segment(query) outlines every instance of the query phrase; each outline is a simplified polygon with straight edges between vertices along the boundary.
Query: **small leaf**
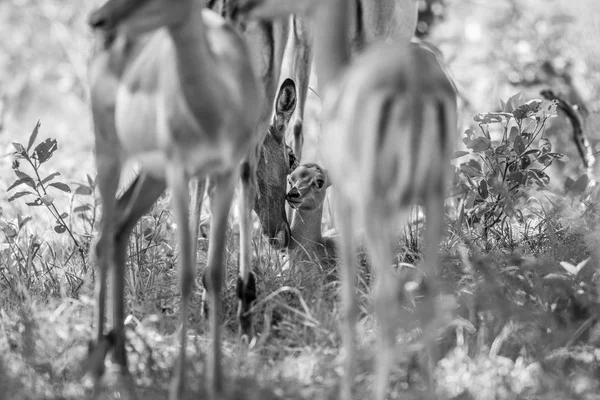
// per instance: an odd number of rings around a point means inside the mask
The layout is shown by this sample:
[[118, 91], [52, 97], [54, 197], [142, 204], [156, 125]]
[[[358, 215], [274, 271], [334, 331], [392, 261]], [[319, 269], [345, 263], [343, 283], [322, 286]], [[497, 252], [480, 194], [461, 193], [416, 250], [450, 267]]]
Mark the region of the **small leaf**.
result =
[[515, 109], [524, 103], [524, 100], [525, 96], [524, 92], [519, 92], [507, 99], [506, 107], [505, 111], [509, 113], [510, 113]]
[[40, 165], [50, 159], [53, 154], [58, 148], [57, 141], [51, 138], [49, 138], [37, 145], [34, 151], [34, 157], [39, 161]]
[[30, 215], [23, 218], [20, 214], [18, 215], [17, 216], [17, 220], [19, 229], [21, 229], [23, 226], [33, 219], [32, 218]]
[[519, 155], [521, 155], [525, 150], [525, 144], [520, 136], [516, 136], [514, 142], [514, 146], [515, 152]]
[[54, 227], [54, 231], [60, 234], [64, 233], [66, 230], [66, 226], [62, 225], [57, 225]]
[[481, 152], [486, 150], [490, 148], [491, 142], [491, 140], [487, 138], [483, 137], [479, 137], [472, 140], [468, 143], [467, 144], [467, 148], [471, 149], [475, 152]]
[[59, 216], [63, 219], [67, 218], [68, 217], [68, 213], [65, 212], [63, 213]]
[[550, 177], [544, 172], [538, 169], [532, 169], [528, 170], [528, 177], [535, 181], [536, 184], [541, 187], [544, 187], [548, 185], [550, 181]]
[[519, 137], [519, 130], [516, 126], [512, 126], [514, 127], [511, 127], [508, 138], [509, 142], [514, 142], [515, 139], [518, 135]]
[[87, 204], [86, 204], [74, 208], [73, 211], [75, 213], [81, 213], [86, 212], [91, 210], [91, 205]]
[[470, 152], [462, 151], [457, 151], [453, 153], [452, 159], [454, 159], [459, 158], [463, 156], [471, 154]]
[[577, 264], [577, 266], [574, 265], [570, 263], [563, 261], [560, 262], [560, 264], [569, 274], [573, 276], [577, 276], [577, 275], [585, 265], [589, 262], [590, 258], [588, 258]]
[[88, 183], [89, 187], [94, 187], [96, 182], [96, 179], [92, 179], [90, 175], [88, 174], [86, 174], [86, 176]]
[[488, 191], [487, 182], [484, 180], [482, 180], [479, 185], [478, 190], [478, 192], [482, 199], [486, 199], [487, 198], [489, 193]]
[[60, 175], [60, 173], [58, 172], [54, 172], [42, 180], [42, 184], [46, 184], [48, 182], [52, 180], [56, 177]]
[[13, 238], [17, 236], [18, 234], [18, 232], [13, 225], [9, 224], [3, 224], [2, 226], [2, 230], [7, 237], [9, 238]]
[[49, 186], [51, 186], [60, 190], [67, 193], [70, 193], [71, 191], [70, 187], [66, 184], [61, 182], [54, 182], [49, 184]]
[[27, 148], [27, 152], [29, 152], [29, 151], [37, 138], [39, 129], [40, 128], [40, 124], [39, 119], [31, 134], [29, 138], [29, 140]]
[[28, 191], [22, 191], [16, 193], [8, 199], [9, 202], [13, 202], [12, 201], [27, 195], [34, 195], [36, 194]]
[[27, 153], [25, 147], [21, 144], [16, 142], [12, 142], [12, 144], [15, 149], [17, 153], [23, 156], [26, 156]]
[[9, 191], [16, 187], [22, 185], [20, 184], [25, 184], [30, 187], [34, 189], [35, 189], [35, 183], [31, 177], [25, 177], [18, 179], [6, 190]]
[[512, 113], [515, 118], [521, 120], [530, 117], [536, 116], [539, 111], [541, 110], [542, 100], [536, 99], [530, 101], [516, 108]]
[[525, 175], [521, 172], [517, 171], [517, 172], [512, 173], [507, 176], [507, 180], [510, 181], [521, 184], [524, 184], [525, 182]]
[[74, 194], [79, 195], [91, 195], [92, 193], [92, 192], [91, 188], [86, 186], [85, 186], [82, 185], [78, 186], [74, 193]]
[[508, 113], [495, 113], [489, 112], [491, 113], [479, 113], [474, 117], [474, 121], [481, 124], [486, 124], [499, 123], [509, 119], [513, 115]]

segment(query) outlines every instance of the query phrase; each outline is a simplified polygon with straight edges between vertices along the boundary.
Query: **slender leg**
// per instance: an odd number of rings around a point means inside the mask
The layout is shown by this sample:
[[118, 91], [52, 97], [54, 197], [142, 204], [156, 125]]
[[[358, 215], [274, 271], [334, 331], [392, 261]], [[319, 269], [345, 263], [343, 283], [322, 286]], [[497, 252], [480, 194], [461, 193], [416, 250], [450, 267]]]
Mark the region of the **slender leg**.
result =
[[255, 173], [249, 162], [246, 161], [241, 164], [241, 194], [239, 203], [240, 229], [240, 259], [239, 274], [237, 282], [238, 309], [237, 313], [242, 339], [244, 336], [249, 340], [252, 336], [252, 318], [248, 312], [256, 298], [256, 289], [255, 276], [252, 270], [251, 259], [251, 216], [256, 190], [253, 181]]
[[210, 400], [218, 400], [223, 391], [223, 382], [221, 364], [220, 330], [221, 300], [220, 295], [223, 278], [224, 264], [224, 254], [228, 216], [233, 198], [237, 174], [229, 172], [216, 175], [211, 177], [210, 189], [210, 209], [212, 218], [208, 254], [208, 263], [207, 267], [208, 275], [206, 282], [209, 299], [209, 317], [213, 347], [208, 359], [207, 376], [207, 382]]
[[124, 321], [125, 317], [124, 308], [124, 289], [127, 248], [129, 237], [135, 225], [143, 215], [147, 213], [160, 195], [165, 189], [166, 185], [164, 181], [155, 179], [142, 172], [124, 193], [118, 199], [116, 205], [116, 219], [118, 223], [115, 235], [115, 266], [113, 270], [113, 288], [114, 292], [113, 315], [113, 330], [115, 341], [113, 352], [113, 361], [121, 366], [122, 373], [127, 373], [127, 364], [125, 348], [125, 342]]
[[[435, 178], [430, 180], [431, 184], [425, 206], [426, 216], [425, 246], [423, 268], [426, 275], [426, 295], [423, 300], [422, 305], [418, 316], [423, 326], [424, 331], [428, 333], [424, 338], [427, 345], [429, 355], [428, 366], [428, 376], [429, 390], [434, 390], [434, 372], [439, 356], [438, 354], [439, 350], [437, 345], [436, 306], [439, 290], [437, 279], [437, 270], [440, 264], [439, 251], [439, 245], [441, 241], [444, 227], [444, 189], [443, 182]], [[430, 324], [432, 329], [427, 329], [425, 324]]]
[[[204, 179], [195, 179], [192, 188], [192, 192], [190, 210], [191, 231], [191, 235], [193, 239], [195, 238], [196, 242], [199, 235], [199, 228], [201, 216], [201, 212], [205, 189], [206, 187], [205, 182], [207, 181]], [[196, 257], [194, 253], [194, 260]]]
[[118, 147], [111, 140], [116, 137], [112, 118], [104, 119], [102, 115], [98, 116], [99, 110], [94, 110], [96, 146], [96, 161], [98, 173], [98, 185], [103, 207], [99, 227], [99, 231], [95, 247], [96, 255], [99, 271], [99, 281], [97, 285], [98, 296], [97, 315], [97, 342], [95, 348], [90, 348], [90, 358], [92, 362], [93, 375], [97, 382], [104, 372], [104, 360], [107, 352], [112, 346], [111, 340], [112, 336], [104, 336], [106, 305], [107, 277], [109, 269], [114, 267], [114, 226], [116, 202], [115, 198], [119, 182], [121, 167], [118, 156]]
[[188, 181], [186, 177], [185, 170], [178, 157], [172, 157], [167, 168], [167, 183], [171, 190], [173, 212], [175, 221], [178, 227], [177, 231], [177, 235], [179, 246], [179, 259], [181, 294], [182, 298], [181, 303], [181, 323], [182, 323], [180, 343], [180, 353], [179, 358], [171, 385], [169, 396], [169, 400], [176, 400], [180, 399], [185, 389], [186, 356], [187, 340], [188, 314], [188, 307], [193, 286], [194, 274], [194, 266], [192, 263], [192, 253], [195, 248], [192, 244], [192, 239], [190, 235]]
[[343, 344], [345, 351], [345, 375], [341, 387], [341, 398], [345, 400], [350, 400], [353, 398], [352, 389], [355, 373], [355, 353], [356, 349], [355, 338], [355, 333], [357, 318], [356, 289], [355, 291], [356, 279], [356, 262], [352, 212], [348, 204], [336, 193], [334, 193], [336, 204], [336, 222], [339, 232], [339, 249], [340, 259], [339, 270], [341, 281], [341, 301], [340, 310], [342, 322], [341, 323]]
[[[396, 321], [393, 321], [397, 315], [394, 311], [397, 306], [397, 296], [398, 284], [390, 266], [392, 261], [393, 253], [389, 231], [385, 228], [385, 224], [377, 224], [378, 226], [367, 224], [366, 242], [373, 269], [377, 269], [377, 280], [375, 288], [375, 312], [379, 323], [378, 336], [378, 344], [375, 389], [375, 400], [384, 400], [387, 392], [389, 375], [394, 359], [395, 335]], [[385, 219], [373, 218], [373, 221], [385, 221]]]

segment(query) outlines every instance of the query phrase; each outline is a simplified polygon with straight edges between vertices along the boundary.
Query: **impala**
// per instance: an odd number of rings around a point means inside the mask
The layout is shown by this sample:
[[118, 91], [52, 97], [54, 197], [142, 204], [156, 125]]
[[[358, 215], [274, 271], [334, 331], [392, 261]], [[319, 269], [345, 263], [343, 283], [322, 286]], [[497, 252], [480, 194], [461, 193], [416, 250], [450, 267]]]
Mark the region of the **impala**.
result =
[[[355, 290], [356, 271], [354, 252], [354, 230], [357, 226], [365, 229], [367, 249], [377, 276], [375, 291], [375, 310], [379, 323], [375, 399], [384, 400], [387, 391], [389, 371], [393, 363], [397, 324], [402, 315], [398, 299], [410, 296], [390, 267], [393, 255], [393, 238], [399, 222], [404, 223], [412, 203], [424, 204], [427, 217], [423, 269], [428, 294], [417, 308], [416, 315], [424, 327], [424, 338], [430, 353], [430, 380], [435, 360], [435, 324], [437, 288], [436, 271], [439, 259], [438, 248], [443, 233], [444, 203], [451, 150], [455, 139], [457, 124], [456, 95], [453, 84], [433, 51], [420, 45], [394, 41], [370, 46], [364, 53], [351, 60], [351, 44], [347, 33], [351, 22], [351, 0], [327, 0], [314, 5], [315, 35], [315, 64], [323, 99], [321, 152], [335, 189], [334, 198], [336, 221], [340, 237], [342, 334], [345, 350], [345, 372], [341, 389], [343, 399], [351, 399], [354, 374], [356, 307]], [[258, 17], [266, 18], [289, 12], [299, 12], [298, 1], [248, 0], [246, 11]]]
[[[125, 197], [148, 204], [150, 199], [137, 200], [141, 195], [163, 191], [158, 182], [164, 181], [172, 192], [172, 203], [180, 251], [181, 307], [181, 349], [170, 392], [170, 399], [179, 399], [184, 389], [185, 353], [187, 334], [187, 310], [193, 282], [195, 253], [188, 220], [188, 179], [209, 177], [208, 189], [212, 217], [206, 281], [210, 302], [210, 321], [213, 346], [208, 358], [207, 379], [210, 398], [217, 398], [223, 393], [219, 317], [226, 224], [235, 185], [240, 174], [242, 179], [240, 238], [241, 264], [240, 268], [241, 300], [246, 299], [250, 274], [249, 245], [250, 211], [254, 197], [254, 169], [257, 165], [270, 107], [263, 107], [264, 98], [274, 87], [273, 80], [262, 74], [264, 87], [260, 85], [254, 73], [277, 75], [270, 64], [266, 71], [257, 69], [242, 37], [216, 13], [203, 9], [203, 2], [194, 0], [110, 0], [90, 16], [90, 25], [101, 31], [89, 68], [99, 186], [103, 207], [96, 250], [100, 273], [98, 311], [98, 343], [104, 341], [104, 320], [107, 272], [113, 268], [115, 300], [113, 336], [116, 349], [121, 349], [122, 372], [127, 372], [124, 350], [123, 259], [115, 259], [117, 225], [126, 226], [128, 222], [117, 219], [133, 215], [133, 207], [119, 215], [115, 198], [122, 162], [134, 158], [142, 167], [144, 176]], [[99, 376], [103, 366], [97, 366]]]
[[307, 263], [312, 264], [318, 263], [328, 274], [335, 267], [336, 249], [334, 240], [329, 237], [323, 237], [321, 229], [321, 222], [326, 192], [331, 183], [326, 171], [316, 164], [304, 164], [295, 169], [288, 178], [289, 188], [286, 199], [294, 210], [291, 226], [291, 240], [288, 247], [290, 264], [296, 268], [303, 268]]
[[[351, 54], [357, 55], [370, 44], [383, 40], [393, 40], [399, 43], [409, 43], [414, 35], [417, 24], [418, 8], [418, 0], [351, 0], [351, 5], [348, 10], [348, 17], [349, 21], [347, 32]], [[295, 14], [290, 17], [290, 31], [285, 53], [282, 77], [292, 77], [297, 84], [299, 100], [289, 131], [286, 136], [291, 143], [297, 158], [302, 161], [304, 108], [307, 96], [313, 56], [313, 28], [309, 19], [299, 14]], [[318, 0], [298, 0], [294, 7], [314, 8]], [[286, 0], [272, 7], [286, 7]]]

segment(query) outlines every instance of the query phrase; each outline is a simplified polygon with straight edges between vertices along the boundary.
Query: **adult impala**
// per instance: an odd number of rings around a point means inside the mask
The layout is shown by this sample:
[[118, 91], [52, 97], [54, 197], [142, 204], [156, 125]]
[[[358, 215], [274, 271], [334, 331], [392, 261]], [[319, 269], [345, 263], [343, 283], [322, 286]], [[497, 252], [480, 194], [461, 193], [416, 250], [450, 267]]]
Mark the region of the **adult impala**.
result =
[[[184, 389], [187, 312], [193, 282], [195, 253], [190, 234], [188, 215], [188, 182], [190, 177], [209, 178], [210, 211], [212, 216], [207, 268], [211, 333], [213, 345], [208, 359], [207, 378], [210, 398], [218, 398], [223, 392], [221, 360], [219, 315], [226, 225], [235, 185], [241, 172], [242, 180], [248, 184], [254, 179], [250, 159], [259, 159], [256, 150], [260, 144], [263, 130], [257, 129], [263, 110], [263, 93], [254, 72], [244, 40], [216, 13], [204, 9], [202, 0], [110, 0], [90, 16], [90, 25], [102, 31], [91, 61], [89, 72], [92, 109], [95, 131], [99, 188], [103, 203], [103, 209], [96, 249], [100, 273], [98, 340], [103, 341], [107, 271], [112, 267], [115, 278], [115, 341], [123, 341], [123, 267], [114, 263], [116, 215], [115, 198], [121, 166], [125, 159], [135, 158], [148, 175], [165, 181], [172, 192], [172, 203], [180, 251], [181, 307], [182, 326], [180, 355], [174, 375], [169, 398], [179, 399]], [[241, 200], [243, 213], [240, 236], [249, 240], [249, 215], [253, 194], [251, 189], [242, 192]], [[241, 240], [241, 255], [250, 253]]]
[[[396, 329], [400, 314], [398, 299], [410, 296], [389, 267], [393, 254], [393, 238], [399, 222], [404, 222], [411, 205], [415, 203], [424, 204], [426, 211], [426, 243], [423, 266], [428, 294], [418, 307], [417, 317], [425, 327], [425, 340], [430, 351], [430, 378], [435, 360], [435, 326], [427, 323], [435, 321], [437, 288], [435, 279], [444, 218], [444, 199], [448, 177], [449, 161], [457, 126], [456, 95], [453, 84], [433, 51], [420, 45], [408, 45], [402, 41], [374, 45], [351, 61], [351, 44], [347, 33], [350, 23], [350, 0], [325, 0], [314, 6], [316, 67], [323, 98], [321, 151], [335, 190], [335, 209], [340, 241], [342, 291], [341, 295], [342, 333], [346, 354], [342, 393], [343, 399], [351, 399], [354, 374], [356, 308], [355, 287], [354, 227], [364, 227], [368, 251], [377, 274], [375, 309], [380, 326], [375, 389], [375, 399], [384, 400], [387, 391], [389, 371], [393, 363]], [[269, 17], [290, 12], [301, 12], [305, 2], [288, 0], [248, 0], [246, 11], [259, 17]]]
[[[418, 0], [352, 0], [348, 12], [348, 21], [347, 32], [351, 55], [357, 55], [370, 44], [385, 40], [393, 40], [397, 43], [409, 43], [413, 37], [417, 25], [418, 7]], [[309, 18], [299, 14], [290, 16], [290, 32], [286, 48], [281, 78], [292, 77], [297, 84], [298, 92], [298, 104], [286, 136], [291, 143], [298, 160], [302, 160], [302, 149], [304, 141], [303, 130], [304, 112], [312, 64], [314, 43], [313, 41], [314, 29]], [[296, 7], [314, 8], [318, 0], [298, 0]], [[274, 7], [286, 7], [285, 0], [279, 5]]]

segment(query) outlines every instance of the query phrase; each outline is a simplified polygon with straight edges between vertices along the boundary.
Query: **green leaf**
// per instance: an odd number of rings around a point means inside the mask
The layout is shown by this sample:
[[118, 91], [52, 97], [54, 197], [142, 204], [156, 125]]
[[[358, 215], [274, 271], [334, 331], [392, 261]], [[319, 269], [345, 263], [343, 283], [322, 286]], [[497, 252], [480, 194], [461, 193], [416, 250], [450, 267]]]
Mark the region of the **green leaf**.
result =
[[479, 113], [474, 117], [474, 121], [481, 124], [486, 124], [499, 123], [509, 119], [513, 115], [508, 113], [495, 113], [489, 112], [491, 113]]
[[481, 170], [481, 166], [478, 161], [474, 160], [469, 160], [468, 163], [462, 163], [459, 168], [459, 170], [467, 175], [467, 177], [477, 177], [481, 176], [482, 172]]
[[60, 234], [64, 233], [66, 230], [66, 226], [62, 225], [57, 225], [54, 227], [54, 231]]
[[487, 182], [484, 180], [482, 180], [479, 185], [478, 190], [478, 192], [482, 199], [486, 199], [487, 198], [489, 193], [488, 191]]
[[91, 195], [92, 193], [92, 192], [91, 188], [86, 186], [81, 185], [77, 187], [74, 194], [79, 195]]
[[33, 219], [32, 218], [30, 215], [23, 218], [20, 214], [17, 216], [18, 225], [19, 229], [22, 229], [25, 224], [26, 224]]
[[30, 178], [20, 178], [22, 179], [18, 179], [6, 190], [9, 191], [20, 185], [25, 184], [30, 187], [35, 189], [35, 185], [32, 179]]
[[71, 191], [70, 187], [66, 184], [61, 182], [54, 182], [49, 184], [49, 186], [51, 186], [60, 190], [67, 193], [70, 193]]
[[515, 118], [521, 120], [526, 118], [536, 116], [539, 111], [541, 110], [542, 100], [536, 99], [530, 101], [516, 108], [512, 113]]
[[511, 181], [520, 184], [524, 184], [525, 182], [526, 175], [519, 171], [512, 173], [507, 176], [507, 181]]
[[12, 144], [15, 149], [17, 153], [24, 157], [25, 157], [27, 153], [25, 147], [21, 144], [16, 142], [12, 142]]
[[29, 152], [29, 151], [37, 138], [40, 126], [40, 124], [39, 119], [29, 138], [29, 140], [27, 148], [27, 152]]
[[508, 138], [509, 142], [514, 142], [515, 139], [518, 135], [519, 137], [519, 130], [516, 126], [512, 126], [514, 127], [511, 127]]
[[518, 92], [507, 100], [505, 112], [511, 113], [512, 111], [524, 103], [524, 100], [525, 96], [524, 92]]
[[547, 186], [548, 185], [550, 181], [550, 177], [544, 172], [538, 169], [531, 169], [527, 171], [528, 177], [534, 181], [538, 186], [543, 187]]
[[490, 148], [491, 142], [491, 140], [487, 138], [483, 137], [477, 137], [469, 142], [466, 146], [467, 148], [471, 149], [475, 152], [481, 152], [486, 150]]
[[42, 180], [42, 184], [44, 184], [50, 181], [56, 177], [61, 175], [60, 174], [59, 172], [54, 172], [46, 177]]
[[453, 153], [452, 159], [454, 159], [459, 158], [463, 156], [471, 154], [470, 152], [462, 151], [457, 151]]
[[80, 213], [90, 211], [92, 207], [91, 206], [90, 204], [86, 204], [74, 208], [73, 211], [75, 213]]
[[520, 136], [516, 136], [514, 142], [514, 146], [515, 152], [519, 155], [521, 155], [525, 150], [525, 144]]
[[34, 195], [36, 194], [28, 191], [20, 191], [22, 192], [18, 192], [11, 196], [8, 200], [9, 202], [13, 202], [12, 201], [27, 195]]
[[51, 138], [49, 138], [37, 145], [34, 151], [34, 157], [39, 161], [40, 165], [50, 159], [53, 154], [58, 148], [57, 141]]
[[2, 224], [2, 230], [7, 237], [9, 238], [13, 238], [17, 236], [18, 234], [18, 232], [13, 225], [9, 224]]

